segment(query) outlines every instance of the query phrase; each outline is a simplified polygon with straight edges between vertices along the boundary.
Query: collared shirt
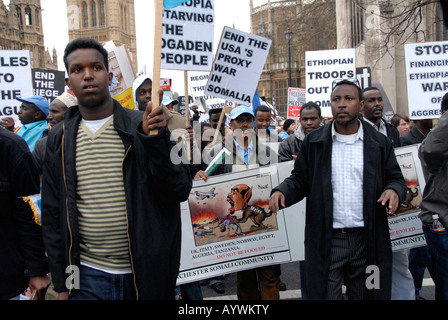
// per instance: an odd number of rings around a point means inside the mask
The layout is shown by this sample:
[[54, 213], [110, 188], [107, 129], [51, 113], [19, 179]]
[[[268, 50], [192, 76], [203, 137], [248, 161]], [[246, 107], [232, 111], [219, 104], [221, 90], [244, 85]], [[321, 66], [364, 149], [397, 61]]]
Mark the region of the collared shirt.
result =
[[332, 130], [333, 147], [332, 150], [332, 170], [331, 179], [333, 191], [333, 228], [343, 228], [364, 227], [363, 214], [363, 180], [364, 158], [364, 134], [362, 125], [360, 121], [358, 133], [351, 135], [343, 135], [336, 132], [333, 123]]
[[384, 123], [383, 119], [380, 119], [379, 124], [377, 125], [368, 120], [369, 119], [363, 118], [363, 120], [371, 125], [379, 132], [387, 136], [387, 131], [385, 121]]
[[234, 138], [234, 143], [236, 147], [236, 151], [237, 153], [247, 166], [249, 164], [249, 160], [251, 157], [253, 150], [253, 139], [250, 139], [250, 141], [247, 149], [244, 149], [244, 147], [240, 146]]

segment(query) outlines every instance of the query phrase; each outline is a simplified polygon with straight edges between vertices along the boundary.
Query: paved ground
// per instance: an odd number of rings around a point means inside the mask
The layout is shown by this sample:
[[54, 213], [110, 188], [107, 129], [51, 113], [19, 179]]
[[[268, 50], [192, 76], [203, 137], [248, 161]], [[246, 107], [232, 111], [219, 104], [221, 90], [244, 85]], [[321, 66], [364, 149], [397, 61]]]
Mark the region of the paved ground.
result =
[[[301, 300], [299, 262], [293, 262], [282, 265], [282, 272], [281, 279], [285, 284], [288, 290], [280, 292], [280, 300]], [[204, 300], [237, 300], [236, 291], [236, 274], [228, 274], [223, 282], [226, 290], [226, 292], [222, 294], [217, 294], [214, 290], [206, 286], [202, 286], [202, 291]], [[421, 296], [427, 300], [434, 300], [434, 284], [428, 273], [427, 275], [426, 273], [421, 292]]]

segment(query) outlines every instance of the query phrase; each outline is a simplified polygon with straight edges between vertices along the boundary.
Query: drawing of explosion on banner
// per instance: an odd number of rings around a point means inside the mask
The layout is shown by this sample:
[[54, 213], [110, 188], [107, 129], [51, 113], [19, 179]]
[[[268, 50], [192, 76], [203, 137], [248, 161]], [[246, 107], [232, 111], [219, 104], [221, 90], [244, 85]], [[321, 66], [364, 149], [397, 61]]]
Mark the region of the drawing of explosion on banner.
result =
[[409, 213], [415, 212], [420, 210], [419, 206], [422, 199], [422, 191], [419, 184], [415, 163], [411, 153], [407, 153], [397, 156], [397, 161], [400, 166], [403, 175], [407, 186], [407, 195], [405, 200], [402, 204], [398, 214]]
[[189, 205], [193, 231], [196, 245], [202, 245], [254, 234], [278, 230], [278, 226], [276, 216], [269, 211], [269, 203], [270, 193], [272, 189], [270, 176], [267, 174], [218, 183], [211, 186], [193, 187], [188, 201]]

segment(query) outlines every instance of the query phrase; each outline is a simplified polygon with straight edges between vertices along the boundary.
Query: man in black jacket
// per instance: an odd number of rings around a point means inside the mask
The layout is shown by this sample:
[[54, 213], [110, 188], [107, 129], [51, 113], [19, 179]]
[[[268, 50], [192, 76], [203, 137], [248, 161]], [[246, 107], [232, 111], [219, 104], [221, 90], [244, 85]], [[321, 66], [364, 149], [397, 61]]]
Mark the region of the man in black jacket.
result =
[[279, 148], [279, 162], [283, 162], [292, 160], [297, 158], [297, 156], [300, 150], [300, 147], [306, 135], [312, 131], [320, 127], [323, 119], [321, 115], [321, 109], [316, 103], [312, 102], [307, 102], [301, 107], [300, 112], [300, 116], [299, 125], [295, 128], [294, 133], [290, 135], [280, 143]]
[[[342, 299], [341, 291], [342, 281], [346, 286], [349, 299], [390, 299], [391, 289], [391, 277], [392, 253], [386, 209], [393, 215], [406, 196], [406, 185], [389, 139], [358, 118], [360, 107], [361, 90], [354, 82], [345, 80], [333, 83], [333, 90], [331, 96], [331, 106], [334, 119], [331, 123], [309, 133], [304, 140], [290, 177], [286, 179], [277, 187], [273, 189], [270, 202], [270, 210], [275, 213], [282, 207], [290, 206], [306, 197], [305, 255], [306, 265], [306, 282], [309, 299]], [[375, 280], [370, 282], [367, 276], [373, 272]]]
[[40, 192], [40, 183], [39, 172], [33, 157], [24, 139], [6, 129], [0, 128], [0, 241], [1, 245], [0, 256], [0, 299], [9, 299], [16, 298], [29, 287], [32, 291], [36, 291], [38, 299], [43, 299], [50, 282], [47, 276], [48, 266], [43, 243], [41, 227], [35, 223], [32, 210], [22, 197], [36, 194]]
[[[170, 159], [170, 151], [173, 146], [162, 109], [149, 103], [144, 113], [124, 108], [111, 97], [108, 88], [112, 77], [108, 70], [108, 54], [100, 44], [90, 39], [77, 39], [66, 46], [64, 60], [68, 74], [67, 84], [77, 97], [79, 105], [69, 109], [63, 121], [53, 128], [48, 138], [43, 174], [42, 209], [42, 220], [45, 243], [49, 259], [53, 283], [60, 299], [173, 299], [180, 260], [181, 234], [180, 203], [188, 198], [192, 183], [188, 168], [182, 164], [175, 165]], [[151, 135], [155, 129], [159, 134]]]
[[402, 146], [406, 146], [409, 145], [422, 143], [422, 142], [426, 137], [430, 131], [433, 127], [433, 120], [431, 119], [423, 119], [419, 120], [413, 120], [414, 124], [410, 131], [400, 137], [400, 141]]
[[383, 118], [384, 101], [383, 100], [381, 91], [375, 87], [370, 87], [363, 89], [362, 93], [361, 104], [361, 108], [363, 116], [363, 120], [372, 125], [378, 131], [382, 133], [390, 139], [394, 147], [400, 147], [400, 136], [398, 130], [392, 125], [386, 122]]

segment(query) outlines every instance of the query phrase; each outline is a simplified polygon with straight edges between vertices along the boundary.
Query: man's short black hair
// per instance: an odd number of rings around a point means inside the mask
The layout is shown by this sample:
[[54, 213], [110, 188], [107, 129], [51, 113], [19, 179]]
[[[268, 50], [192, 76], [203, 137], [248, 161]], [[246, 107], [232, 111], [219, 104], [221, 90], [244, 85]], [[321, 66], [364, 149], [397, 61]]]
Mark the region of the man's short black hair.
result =
[[331, 94], [331, 96], [336, 87], [342, 85], [349, 85], [353, 86], [358, 89], [357, 90], [359, 95], [360, 102], [362, 99], [362, 92], [360, 87], [356, 84], [351, 81], [347, 80], [342, 80], [338, 82], [333, 86], [333, 88]]
[[444, 112], [448, 111], [448, 93], [447, 93], [443, 96], [441, 104], [441, 111]]
[[74, 40], [68, 44], [67, 45], [65, 49], [63, 59], [67, 72], [69, 72], [68, 67], [68, 63], [67, 58], [69, 54], [78, 49], [95, 49], [100, 52], [104, 59], [104, 64], [107, 71], [109, 71], [108, 54], [107, 50], [98, 42], [92, 39], [88, 38], [81, 38]]
[[254, 112], [255, 118], [257, 114], [257, 112], [267, 112], [271, 113], [271, 109], [268, 107], [264, 105], [261, 105], [257, 107]]
[[375, 90], [377, 90], [381, 92], [382, 91], [377, 88], [378, 87], [370, 86], [372, 87], [367, 87], [362, 90], [362, 93], [361, 100], [365, 100], [364, 93], [368, 91]]
[[300, 116], [302, 116], [302, 111], [306, 109], [306, 110], [315, 108], [318, 112], [318, 116], [321, 117], [321, 110], [320, 106], [318, 106], [315, 102], [309, 101], [311, 102], [308, 102], [303, 105], [302, 106], [300, 110]]
[[217, 113], [221, 113], [223, 109], [221, 108], [211, 108], [211, 110], [210, 108], [208, 112], [209, 114], [210, 119], [212, 115]]

